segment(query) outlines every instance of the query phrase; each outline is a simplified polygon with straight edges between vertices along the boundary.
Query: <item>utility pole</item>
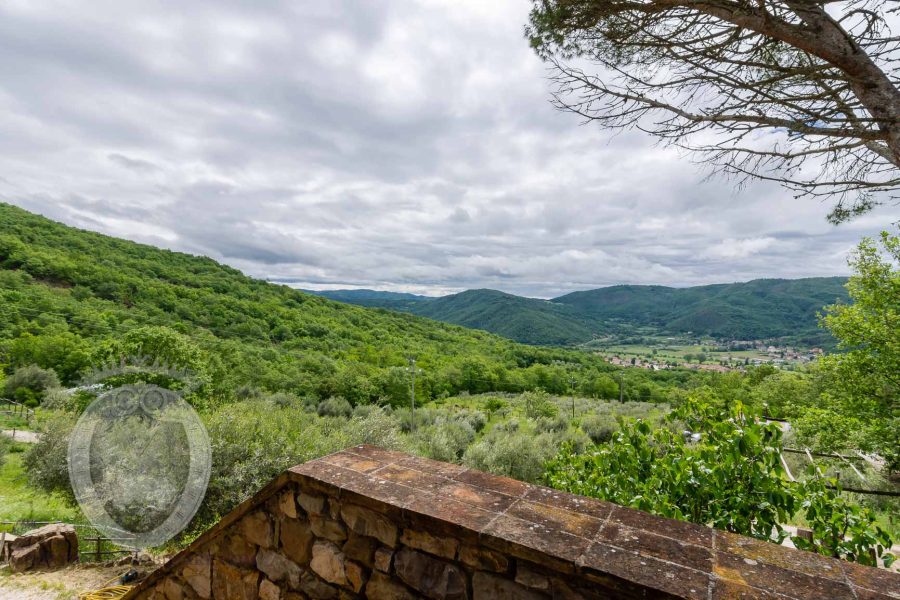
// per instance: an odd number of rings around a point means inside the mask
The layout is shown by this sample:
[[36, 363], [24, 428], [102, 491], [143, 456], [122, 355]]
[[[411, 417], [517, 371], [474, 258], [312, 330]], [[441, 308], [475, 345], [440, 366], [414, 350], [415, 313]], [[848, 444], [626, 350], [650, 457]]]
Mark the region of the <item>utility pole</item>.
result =
[[576, 379], [574, 376], [570, 376], [570, 380], [571, 396], [572, 420], [575, 418], [575, 389]]
[[619, 376], [619, 399], [620, 403], [624, 403], [624, 379], [623, 375], [624, 375], [622, 371], [620, 371]]
[[408, 357], [408, 365], [407, 370], [411, 375], [411, 414], [410, 431], [415, 431], [415, 380], [417, 372], [421, 372], [421, 369], [416, 368], [416, 361], [415, 357]]

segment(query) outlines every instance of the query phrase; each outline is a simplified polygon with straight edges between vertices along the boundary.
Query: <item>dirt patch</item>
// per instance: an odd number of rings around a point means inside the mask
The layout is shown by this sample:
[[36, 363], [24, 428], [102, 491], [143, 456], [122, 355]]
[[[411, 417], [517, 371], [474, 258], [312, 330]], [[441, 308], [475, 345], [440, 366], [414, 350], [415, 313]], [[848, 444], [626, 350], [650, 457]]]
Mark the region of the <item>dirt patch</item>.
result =
[[119, 566], [72, 565], [66, 568], [51, 572], [40, 572], [12, 574], [7, 567], [0, 568], [0, 600], [76, 600], [79, 593], [98, 589], [106, 585], [116, 585], [119, 577], [130, 569], [129, 565]]
[[25, 430], [0, 430], [0, 433], [15, 440], [15, 441], [27, 443], [37, 443], [39, 440], [39, 436], [36, 432]]

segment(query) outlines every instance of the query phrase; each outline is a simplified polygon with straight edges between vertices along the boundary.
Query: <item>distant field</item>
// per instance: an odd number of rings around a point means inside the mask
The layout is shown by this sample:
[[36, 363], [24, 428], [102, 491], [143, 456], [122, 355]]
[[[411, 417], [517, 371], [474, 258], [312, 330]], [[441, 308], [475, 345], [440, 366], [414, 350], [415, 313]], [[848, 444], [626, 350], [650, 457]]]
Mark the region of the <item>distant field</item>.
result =
[[[685, 355], [697, 355], [702, 353], [706, 355], [706, 363], [717, 363], [730, 357], [734, 361], [742, 362], [746, 359], [757, 359], [768, 360], [769, 358], [766, 354], [755, 350], [749, 350], [718, 352], [709, 351], [708, 346], [698, 345], [663, 345], [657, 346], [634, 344], [626, 345], [615, 345], [603, 348], [592, 348], [595, 353], [605, 356], [635, 357], [645, 359], [655, 359], [663, 361], [685, 362]], [[696, 364], [696, 359], [689, 361]]]

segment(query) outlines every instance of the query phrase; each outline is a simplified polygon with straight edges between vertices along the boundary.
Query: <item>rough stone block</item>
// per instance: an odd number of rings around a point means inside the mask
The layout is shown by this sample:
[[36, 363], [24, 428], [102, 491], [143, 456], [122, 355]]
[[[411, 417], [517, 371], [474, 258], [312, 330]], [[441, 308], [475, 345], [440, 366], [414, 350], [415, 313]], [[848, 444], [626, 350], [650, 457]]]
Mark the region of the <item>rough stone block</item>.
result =
[[342, 522], [326, 517], [315, 515], [310, 515], [310, 526], [315, 536], [320, 538], [324, 538], [337, 543], [341, 543], [347, 539], [347, 531], [345, 526]]
[[299, 587], [301, 572], [301, 568], [296, 564], [278, 552], [266, 549], [260, 549], [257, 555], [256, 562], [257, 568], [271, 580], [275, 582], [287, 582], [291, 588], [296, 589]]
[[279, 495], [278, 502], [278, 508], [281, 514], [290, 518], [297, 518], [298, 514], [295, 495], [293, 490], [289, 489]]
[[520, 584], [533, 589], [545, 591], [550, 589], [550, 583], [549, 579], [546, 575], [537, 572], [525, 565], [521, 563], [517, 565], [515, 581]]
[[211, 559], [208, 553], [203, 552], [190, 557], [182, 569], [181, 576], [186, 582], [201, 599], [206, 600], [210, 599], [211, 589]]
[[231, 600], [258, 600], [258, 587], [259, 573], [254, 570], [240, 569], [216, 558], [213, 562], [213, 571], [212, 594], [213, 598], [227, 598]]
[[311, 551], [313, 542], [315, 538], [308, 521], [303, 520], [286, 518], [281, 521], [281, 529], [280, 542], [282, 550], [287, 557], [298, 565], [307, 565], [311, 557]]
[[20, 572], [32, 569], [58, 569], [78, 559], [78, 541], [74, 526], [63, 524], [50, 524], [30, 531], [20, 536], [8, 543], [9, 563], [12, 572]]
[[501, 573], [506, 572], [509, 567], [509, 559], [503, 554], [473, 545], [465, 544], [459, 549], [459, 560], [468, 566], [478, 570], [483, 570]]
[[397, 552], [395, 559], [395, 569], [399, 578], [406, 584], [430, 598], [437, 600], [463, 600], [468, 598], [467, 589], [467, 582], [465, 574], [460, 568], [450, 563], [433, 558], [423, 553], [403, 548]]
[[211, 548], [211, 553], [219, 558], [224, 559], [233, 564], [242, 567], [251, 567], [255, 566], [255, 559], [257, 550], [257, 546], [248, 542], [240, 533], [235, 533], [227, 536]]
[[357, 593], [361, 591], [367, 580], [367, 571], [359, 564], [352, 561], [346, 560], [344, 564], [345, 571], [349, 586], [352, 591]]
[[301, 579], [301, 584], [300, 588], [303, 593], [313, 600], [331, 600], [339, 597], [339, 590], [320, 579], [310, 572], [305, 572]]
[[402, 584], [393, 580], [385, 574], [376, 571], [372, 575], [365, 588], [365, 596], [370, 600], [415, 600], [420, 597], [413, 593]]
[[526, 587], [503, 577], [483, 572], [476, 572], [473, 576], [473, 600], [546, 600], [548, 596]]
[[312, 494], [304, 492], [300, 492], [297, 497], [297, 500], [300, 505], [307, 513], [319, 515], [324, 514], [326, 509], [326, 497], [315, 494]]
[[165, 600], [183, 600], [185, 596], [184, 591], [179, 583], [176, 579], [169, 577], [164, 581], [162, 591]]
[[337, 546], [329, 541], [319, 540], [314, 543], [312, 551], [312, 559], [310, 563], [310, 568], [320, 577], [327, 582], [342, 586], [348, 584], [347, 574], [345, 568], [345, 559], [343, 554]]
[[241, 520], [240, 531], [243, 537], [249, 542], [264, 548], [272, 548], [274, 544], [274, 530], [272, 520], [268, 514], [262, 511], [257, 511], [246, 516]]
[[374, 555], [374, 565], [375, 569], [386, 573], [390, 571], [393, 556], [393, 552], [390, 548], [382, 547], [377, 549]]
[[352, 530], [361, 535], [376, 538], [384, 544], [393, 548], [396, 544], [398, 533], [397, 526], [384, 516], [374, 511], [354, 505], [344, 505], [341, 510], [341, 515], [344, 521]]
[[259, 595], [259, 600], [280, 600], [281, 596], [281, 591], [279, 587], [271, 581], [267, 579], [263, 579], [260, 584], [258, 595]]
[[378, 541], [374, 538], [366, 536], [362, 536], [352, 531], [351, 531], [347, 542], [343, 545], [342, 550], [347, 557], [361, 563], [370, 569], [373, 565], [373, 561], [375, 552], [378, 547]]
[[453, 538], [442, 536], [434, 536], [426, 531], [405, 529], [401, 536], [401, 544], [416, 549], [444, 558], [451, 559], [455, 558], [459, 545], [459, 541]]

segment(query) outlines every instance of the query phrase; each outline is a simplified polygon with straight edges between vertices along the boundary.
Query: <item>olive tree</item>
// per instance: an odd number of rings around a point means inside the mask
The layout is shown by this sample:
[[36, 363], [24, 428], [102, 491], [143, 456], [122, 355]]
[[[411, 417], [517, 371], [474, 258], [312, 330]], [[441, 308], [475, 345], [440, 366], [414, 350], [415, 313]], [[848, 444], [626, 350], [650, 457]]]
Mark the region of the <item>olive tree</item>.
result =
[[900, 39], [892, 35], [885, 17], [900, 8], [900, 0], [535, 0], [526, 33], [537, 53], [551, 64], [556, 106], [609, 128], [638, 128], [686, 150], [728, 176], [776, 180], [801, 195], [832, 196], [837, 200], [828, 218], [836, 223], [862, 213], [895, 194], [900, 184], [900, 91], [897, 80]]

